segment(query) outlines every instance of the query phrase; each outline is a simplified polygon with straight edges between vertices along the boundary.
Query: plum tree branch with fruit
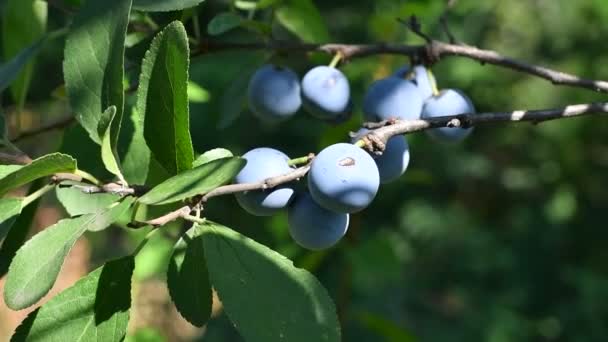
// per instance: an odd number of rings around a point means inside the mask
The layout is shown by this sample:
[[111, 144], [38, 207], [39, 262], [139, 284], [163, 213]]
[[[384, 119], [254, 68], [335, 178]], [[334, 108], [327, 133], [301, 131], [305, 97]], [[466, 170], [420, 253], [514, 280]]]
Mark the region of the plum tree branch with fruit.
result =
[[[458, 143], [471, 134], [474, 127], [483, 124], [529, 122], [534, 124], [553, 120], [608, 113], [608, 102], [565, 105], [559, 108], [477, 113], [473, 100], [459, 89], [439, 88], [430, 67], [448, 57], [460, 57], [521, 72], [559, 84], [608, 94], [608, 82], [577, 76], [503, 56], [497, 52], [457, 43], [442, 15], [442, 23], [451, 42], [436, 41], [422, 32], [416, 18], [401, 22], [427, 42], [421, 45], [383, 43], [361, 44], [314, 44], [273, 40], [239, 43], [201, 38], [196, 11], [183, 14], [196, 17], [194, 38], [179, 19], [159, 28], [145, 12], [185, 9], [180, 1], [87, 0], [78, 9], [66, 39], [63, 64], [65, 87], [73, 115], [33, 130], [8, 135], [4, 119], [1, 115], [0, 143], [11, 152], [0, 152], [0, 161], [11, 165], [0, 165], [0, 196], [0, 223], [0, 233], [5, 234], [23, 209], [53, 189], [69, 216], [25, 242], [25, 236], [0, 235], [4, 246], [11, 246], [4, 296], [9, 307], [18, 311], [36, 304], [52, 287], [69, 250], [83, 233], [100, 231], [117, 222], [124, 228], [147, 228], [151, 229], [131, 254], [105, 264], [99, 272], [88, 275], [88, 281], [76, 284], [74, 292], [99, 295], [97, 286], [123, 300], [104, 322], [97, 322], [99, 298], [82, 299], [80, 312], [55, 318], [68, 295], [56, 297], [29, 318], [16, 335], [59, 337], [66, 321], [74, 322], [73, 336], [114, 336], [120, 341], [126, 333], [125, 307], [130, 307], [130, 283], [136, 256], [152, 233], [176, 220], [187, 221], [188, 229], [175, 244], [167, 276], [170, 295], [182, 315], [194, 325], [203, 326], [210, 317], [213, 285], [232, 321], [248, 339], [259, 341], [273, 340], [259, 334], [268, 332], [286, 339], [340, 341], [339, 326], [332, 301], [316, 279], [274, 251], [232, 230], [208, 219], [205, 208], [214, 197], [233, 195], [243, 211], [255, 216], [270, 216], [286, 210], [289, 234], [297, 245], [309, 250], [324, 250], [337, 244], [348, 231], [351, 214], [362, 211], [373, 202], [381, 185], [391, 183], [406, 173], [411, 156], [406, 134], [423, 131], [440, 143]], [[190, 126], [189, 99], [190, 64], [194, 57], [229, 50], [265, 50], [274, 54], [322, 52], [333, 56], [329, 65], [314, 65], [302, 77], [288, 66], [269, 59], [250, 76], [243, 98], [251, 114], [261, 122], [280, 124], [303, 112], [319, 121], [336, 125], [351, 119], [359, 104], [363, 115], [361, 129], [316, 152], [295, 159], [272, 147], [256, 147], [237, 157], [221, 147], [196, 155]], [[77, 121], [92, 148], [100, 153], [98, 162], [113, 179], [100, 182], [91, 170], [80, 170], [76, 159], [88, 159], [88, 152], [52, 153], [33, 160], [13, 143], [51, 130], [62, 129]], [[298, 322], [279, 321], [276, 329], [250, 329], [242, 320], [256, 319], [242, 306], [260, 307], [279, 298], [266, 296], [263, 304], [247, 302], [258, 296], [238, 297], [263, 283], [252, 275], [279, 274], [269, 281], [291, 291], [286, 297], [302, 299], [291, 310], [297, 310]], [[340, 69], [340, 62], [384, 54], [410, 56], [410, 63], [369, 85], [362, 100], [352, 98], [349, 80]], [[125, 45], [129, 28], [150, 25], [151, 30], [142, 30], [145, 51], [136, 81], [126, 74], [125, 58], [137, 65], [140, 54], [127, 55]], [[45, 177], [51, 181], [32, 186], [27, 197], [10, 197], [10, 191]], [[283, 311], [285, 303], [272, 302], [274, 319], [290, 316]], [[28, 58], [7, 65], [20, 70]], [[38, 258], [50, 260], [40, 269]], [[65, 189], [71, 191], [67, 200], [61, 196]], [[122, 127], [130, 119], [132, 131]], [[45, 322], [52, 322], [57, 329], [48, 329]], [[112, 278], [106, 285], [101, 278]]]

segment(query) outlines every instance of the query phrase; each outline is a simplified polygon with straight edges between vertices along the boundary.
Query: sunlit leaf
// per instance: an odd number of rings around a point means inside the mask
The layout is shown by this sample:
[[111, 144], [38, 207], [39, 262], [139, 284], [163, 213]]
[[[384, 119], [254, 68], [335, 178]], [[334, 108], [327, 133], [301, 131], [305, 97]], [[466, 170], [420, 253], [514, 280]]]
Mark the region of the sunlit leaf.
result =
[[186, 171], [170, 178], [158, 185], [138, 199], [141, 203], [158, 205], [175, 202], [197, 195], [205, 194], [207, 192], [230, 181], [244, 166], [246, 162], [244, 159], [236, 157], [218, 159]]
[[203, 228], [197, 225], [192, 226], [176, 244], [173, 250], [167, 274], [167, 283], [171, 297], [181, 315], [192, 324], [201, 327], [207, 322], [211, 314], [212, 302], [212, 293], [206, 266], [202, 236]]
[[96, 231], [106, 228], [118, 219], [133, 203], [133, 199], [127, 198], [117, 205], [97, 213], [84, 215], [76, 218], [62, 220], [37, 234], [18, 250], [9, 268], [4, 289], [4, 298], [7, 306], [15, 310], [23, 309], [34, 304], [44, 296], [54, 284], [65, 258], [79, 237], [87, 230]]
[[131, 279], [135, 262], [131, 255], [123, 258], [111, 261], [98, 268], [53, 298], [28, 316], [17, 329], [10, 341], [102, 341], [115, 342], [122, 341], [126, 333], [131, 303]]
[[226, 227], [210, 223], [200, 226], [205, 229], [202, 235], [206, 260], [211, 283], [218, 294], [228, 316], [245, 340], [252, 342], [281, 341], [301, 342], [318, 341], [341, 341], [340, 329], [334, 305], [327, 292], [314, 276], [305, 270], [296, 268], [290, 260], [267, 247], [256, 242]]

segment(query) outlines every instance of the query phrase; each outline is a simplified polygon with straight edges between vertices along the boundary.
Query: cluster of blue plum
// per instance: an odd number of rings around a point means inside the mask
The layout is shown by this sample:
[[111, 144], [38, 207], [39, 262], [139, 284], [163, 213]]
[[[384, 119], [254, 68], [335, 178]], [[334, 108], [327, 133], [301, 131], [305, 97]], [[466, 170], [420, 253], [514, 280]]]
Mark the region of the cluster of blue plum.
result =
[[[290, 235], [302, 247], [313, 250], [325, 249], [337, 243], [345, 234], [348, 228], [350, 214], [363, 210], [372, 202], [380, 186], [398, 179], [407, 169], [410, 159], [409, 146], [404, 135], [393, 136], [387, 142], [385, 149], [381, 155], [372, 154], [353, 143], [369, 132], [362, 128], [353, 137], [350, 143], [336, 143], [325, 148], [313, 158], [307, 178], [307, 190], [296, 190], [293, 184], [284, 184], [272, 189], [243, 192], [236, 195], [239, 205], [249, 213], [259, 216], [268, 216], [287, 208]], [[280, 121], [295, 115], [301, 107], [314, 117], [334, 123], [343, 121], [348, 118], [353, 108], [348, 80], [340, 70], [329, 66], [318, 66], [306, 73], [301, 82], [295, 72], [285, 67], [265, 65], [252, 76], [247, 90], [250, 108], [254, 115], [265, 121]], [[449, 89], [438, 91], [434, 77], [423, 65], [401, 68], [391, 76], [374, 82], [366, 92], [363, 102], [363, 112], [367, 121], [427, 118], [475, 112], [472, 102], [460, 91]], [[244, 154], [247, 164], [235, 178], [235, 183], [251, 183], [286, 174], [294, 170], [286, 153], [272, 148], [265, 147], [254, 149]], [[443, 127], [426, 131], [434, 138], [448, 142], [460, 141], [470, 133], [471, 128]]]

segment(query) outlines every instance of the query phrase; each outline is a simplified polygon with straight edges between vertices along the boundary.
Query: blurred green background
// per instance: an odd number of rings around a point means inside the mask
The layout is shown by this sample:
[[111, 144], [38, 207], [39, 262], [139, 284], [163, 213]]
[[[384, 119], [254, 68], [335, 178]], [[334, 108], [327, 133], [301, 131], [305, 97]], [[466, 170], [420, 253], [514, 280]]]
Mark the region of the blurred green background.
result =
[[[608, 339], [608, 239], [606, 216], [608, 207], [608, 119], [600, 116], [541, 123], [479, 126], [461, 145], [440, 145], [421, 132], [407, 136], [411, 149], [411, 165], [403, 178], [382, 188], [371, 207], [353, 216], [347, 237], [334, 249], [312, 254], [298, 247], [288, 236], [285, 214], [269, 218], [248, 216], [231, 197], [215, 199], [206, 209], [208, 216], [273, 248], [315, 273], [336, 302], [345, 341], [604, 341]], [[404, 56], [377, 56], [353, 60], [341, 67], [350, 80], [357, 112], [349, 122], [335, 127], [321, 122], [301, 112], [292, 120], [274, 126], [261, 123], [246, 110], [238, 110], [249, 74], [269, 56], [259, 52], [232, 51], [199, 56], [191, 60], [190, 79], [202, 88], [190, 108], [193, 143], [198, 154], [215, 147], [225, 147], [238, 154], [259, 146], [275, 147], [294, 157], [317, 151], [330, 144], [348, 139], [348, 134], [362, 123], [360, 108], [365, 88], [373, 81], [409, 62]], [[508, 56], [590, 78], [608, 80], [608, 3], [604, 0], [541, 0], [535, 1], [459, 0], [449, 12], [449, 25], [458, 39], [470, 45], [496, 50]], [[394, 19], [417, 15], [424, 31], [436, 38], [445, 39], [438, 20], [445, 9], [445, 1], [336, 1], [314, 1], [321, 16], [286, 17], [272, 25], [276, 38], [349, 43], [391, 42], [418, 44], [422, 41]], [[463, 89], [480, 112], [548, 108], [583, 102], [604, 101], [607, 96], [582, 89], [554, 86], [542, 79], [452, 56], [432, 67], [440, 87]], [[29, 129], [67, 114], [66, 100], [61, 94], [62, 41], [47, 46], [38, 57], [25, 108], [19, 113], [7, 91], [2, 97], [13, 128]], [[185, 335], [175, 331], [176, 315], [171, 322], [134, 324], [129, 341], [196, 340], [205, 341], [241, 341], [239, 335], [220, 311], [204, 330]], [[32, 156], [60, 149], [80, 157], [80, 167], [104, 178], [101, 161], [90, 158], [96, 147], [87, 145], [78, 127], [71, 128], [18, 142]], [[159, 235], [138, 257], [136, 289], [164, 292], [149, 284], [164, 277], [164, 269], [175, 235]], [[89, 235], [90, 268], [132, 249], [138, 237], [117, 228], [106, 235]], [[327, 63], [331, 56], [295, 54], [273, 56], [273, 60], [296, 69], [300, 76], [317, 63]], [[202, 31], [216, 14], [229, 9], [229, 1], [208, 0], [197, 7]], [[56, 7], [49, 6], [48, 30], [64, 27], [71, 16]], [[244, 42], [259, 38], [239, 28], [214, 39]], [[129, 62], [138, 65], [147, 40], [127, 50]], [[161, 25], [180, 14], [153, 14], [153, 19]], [[170, 304], [162, 302], [150, 315], [168, 315]], [[271, 19], [270, 11], [257, 11], [255, 20]], [[129, 74], [136, 78], [136, 65]], [[46, 205], [57, 206], [52, 199]]]

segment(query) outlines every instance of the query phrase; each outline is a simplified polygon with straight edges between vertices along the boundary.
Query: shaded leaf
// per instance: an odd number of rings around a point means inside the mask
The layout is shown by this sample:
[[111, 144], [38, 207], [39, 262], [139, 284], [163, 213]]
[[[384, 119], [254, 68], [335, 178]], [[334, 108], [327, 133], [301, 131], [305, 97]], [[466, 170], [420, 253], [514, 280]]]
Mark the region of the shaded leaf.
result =
[[[46, 1], [36, 0], [7, 0], [3, 13], [2, 20], [2, 41], [4, 57], [7, 60], [17, 55], [23, 50], [40, 39], [46, 30], [47, 16], [48, 9]], [[11, 92], [15, 101], [19, 107], [23, 106], [30, 83], [32, 75], [34, 62], [31, 58], [23, 67], [12, 84], [11, 88]]]
[[313, 341], [340, 341], [340, 329], [334, 305], [327, 292], [313, 275], [305, 270], [296, 268], [290, 260], [270, 249], [224, 226], [210, 223], [202, 226], [204, 230], [203, 234], [204, 248], [210, 280], [218, 294], [231, 321], [247, 341]]
[[7, 129], [5, 117], [4, 113], [0, 107], [0, 144], [3, 144], [3, 139], [4, 141], [7, 137]]
[[211, 314], [212, 302], [212, 293], [205, 261], [203, 241], [201, 236], [204, 229], [197, 225], [192, 226], [175, 245], [169, 264], [167, 275], [167, 283], [170, 295], [178, 310], [183, 317], [195, 326], [202, 327], [208, 320]]
[[327, 27], [319, 11], [315, 5], [311, 0], [288, 0], [283, 2], [276, 11], [276, 17], [281, 24], [305, 42], [318, 43], [329, 42], [330, 36]]
[[76, 162], [71, 156], [59, 153], [53, 153], [41, 157], [32, 161], [30, 164], [20, 167], [0, 179], [0, 196], [4, 195], [10, 190], [21, 186], [39, 178], [62, 172], [73, 172], [76, 168]]
[[189, 119], [187, 89], [189, 57], [189, 50], [186, 32], [181, 22], [175, 21], [170, 24], [155, 37], [143, 61], [138, 90], [137, 111], [143, 119], [145, 140], [156, 160], [172, 175], [191, 168], [193, 159], [193, 149], [189, 129]]
[[210, 21], [208, 25], [207, 30], [210, 35], [219, 35], [226, 32], [231, 30], [240, 26], [243, 20], [243, 18], [237, 14], [230, 12], [225, 12], [217, 15]]
[[222, 129], [226, 128], [236, 120], [240, 115], [242, 113], [246, 103], [247, 97], [246, 98], [248, 84], [251, 77], [255, 71], [259, 68], [262, 58], [255, 58], [255, 60], [242, 68], [235, 76], [229, 86], [222, 92], [222, 96], [220, 102], [220, 109], [221, 115], [217, 128]]
[[112, 131], [113, 137], [118, 134], [122, 117], [124, 101], [123, 81], [124, 71], [124, 45], [131, 4], [131, 0], [89, 0], [84, 3], [75, 18], [67, 38], [65, 46], [65, 54], [63, 68], [66, 87], [71, 106], [78, 120], [95, 142], [101, 143], [101, 138], [97, 131], [103, 111], [112, 105], [116, 106], [116, 117], [114, 121]]
[[5, 237], [13, 223], [21, 212], [22, 208], [22, 199], [14, 198], [4, 198], [0, 200], [0, 241]]
[[10, 341], [122, 341], [126, 333], [131, 303], [131, 278], [134, 266], [134, 259], [131, 255], [117, 260], [110, 261], [92, 272], [53, 298], [28, 316], [17, 329]]
[[222, 148], [216, 148], [205, 152], [195, 159], [193, 163], [193, 167], [196, 167], [214, 160], [231, 157], [233, 156], [232, 152], [226, 149]]
[[133, 8], [141, 11], [162, 12], [180, 10], [187, 8], [194, 7], [205, 0], [133, 0]]
[[395, 323], [379, 315], [366, 312], [361, 312], [355, 316], [361, 323], [369, 329], [377, 333], [381, 336], [384, 337], [386, 342], [413, 342], [418, 340], [411, 332], [405, 330]]
[[19, 310], [34, 304], [48, 292], [54, 284], [65, 258], [78, 238], [87, 230], [98, 231], [109, 226], [119, 218], [130, 206], [133, 202], [133, 198], [125, 198], [120, 204], [94, 214], [89, 214], [74, 218], [62, 220], [38, 233], [18, 250], [9, 268], [4, 289], [4, 298], [7, 306], [15, 310]]
[[111, 204], [119, 200], [120, 196], [115, 194], [105, 193], [88, 194], [77, 188], [71, 187], [60, 187], [56, 187], [56, 194], [57, 198], [70, 216], [77, 216], [85, 214], [89, 214], [97, 212], [107, 207]]
[[197, 195], [204, 194], [221, 185], [228, 183], [244, 166], [246, 162], [243, 158], [232, 157], [215, 160], [179, 174], [170, 178], [158, 185], [138, 199], [141, 203], [158, 205], [175, 202]]
[[23, 67], [28, 63], [31, 58], [35, 56], [42, 47], [46, 39], [42, 38], [26, 48], [22, 50], [17, 54], [10, 60], [0, 66], [0, 92], [3, 92], [15, 79], [19, 74]]

